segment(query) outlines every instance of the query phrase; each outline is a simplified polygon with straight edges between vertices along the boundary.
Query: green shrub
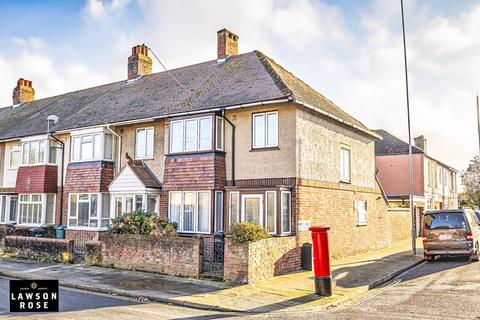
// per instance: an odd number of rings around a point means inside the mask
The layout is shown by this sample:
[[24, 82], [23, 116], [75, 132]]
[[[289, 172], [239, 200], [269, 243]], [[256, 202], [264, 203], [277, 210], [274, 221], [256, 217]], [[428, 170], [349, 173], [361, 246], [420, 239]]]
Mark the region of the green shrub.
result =
[[260, 225], [256, 223], [252, 222], [243, 222], [241, 223], [233, 224], [230, 228], [230, 234], [234, 243], [239, 244], [251, 241], [257, 241], [263, 239], [270, 237], [269, 236], [266, 230]]
[[123, 234], [155, 235], [159, 236], [170, 235], [176, 234], [176, 224], [164, 219], [153, 213], [149, 213], [139, 210], [136, 211], [122, 214], [118, 217], [113, 219], [111, 224], [108, 228], [108, 233]]

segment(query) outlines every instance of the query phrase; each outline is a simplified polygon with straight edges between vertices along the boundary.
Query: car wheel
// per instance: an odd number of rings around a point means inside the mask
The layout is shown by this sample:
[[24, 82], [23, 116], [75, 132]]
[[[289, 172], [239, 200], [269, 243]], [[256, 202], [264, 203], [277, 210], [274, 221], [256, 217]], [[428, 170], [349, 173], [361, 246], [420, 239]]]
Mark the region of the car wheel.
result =
[[424, 258], [426, 261], [433, 262], [435, 258], [435, 256], [431, 255], [424, 255]]

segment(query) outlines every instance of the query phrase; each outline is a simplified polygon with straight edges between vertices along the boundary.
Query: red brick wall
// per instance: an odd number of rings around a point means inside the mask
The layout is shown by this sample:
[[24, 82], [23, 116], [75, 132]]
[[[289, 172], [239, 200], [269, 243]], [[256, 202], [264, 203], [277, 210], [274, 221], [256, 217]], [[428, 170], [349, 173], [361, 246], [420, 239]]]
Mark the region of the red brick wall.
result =
[[108, 187], [113, 180], [114, 176], [114, 165], [112, 162], [102, 161], [93, 161], [95, 162], [73, 163], [68, 164], [66, 172], [65, 185], [65, 189], [66, 193], [89, 192], [108, 192]]
[[[94, 259], [86, 256], [86, 261], [96, 261], [96, 264], [123, 269], [129, 269], [156, 272], [163, 274], [178, 276], [198, 277], [200, 273], [202, 263], [202, 259], [200, 250], [201, 246], [201, 239], [194, 237], [161, 237], [137, 235], [115, 234], [104, 233], [100, 236], [101, 246], [101, 256]], [[98, 250], [89, 250], [87, 252], [94, 252], [98, 256]]]
[[175, 155], [166, 156], [163, 186], [163, 190], [190, 190], [213, 189], [223, 189], [225, 185], [226, 174], [225, 163], [225, 156], [221, 153], [201, 153], [203, 154]]
[[20, 167], [18, 170], [15, 191], [17, 193], [56, 193], [58, 181], [57, 174], [58, 169], [57, 166], [43, 165], [41, 166], [30, 166]]

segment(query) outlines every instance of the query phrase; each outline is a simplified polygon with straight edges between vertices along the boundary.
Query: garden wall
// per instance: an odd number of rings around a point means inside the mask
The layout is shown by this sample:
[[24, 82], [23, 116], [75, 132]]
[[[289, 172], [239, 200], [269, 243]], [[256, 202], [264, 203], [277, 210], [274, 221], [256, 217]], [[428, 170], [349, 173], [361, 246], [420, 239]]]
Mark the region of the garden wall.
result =
[[389, 208], [388, 211], [389, 216], [392, 227], [392, 238], [393, 242], [399, 241], [411, 238], [412, 222], [411, 214], [409, 208]]
[[117, 234], [104, 233], [99, 236], [99, 241], [89, 241], [85, 244], [87, 249], [86, 264], [130, 270], [138, 270], [147, 271], [176, 276], [198, 277], [200, 273], [202, 264], [201, 247], [202, 242], [200, 237], [162, 237], [139, 235]]
[[4, 243], [4, 252], [9, 253], [19, 258], [32, 259], [47, 262], [71, 262], [73, 258], [73, 240], [68, 240], [48, 238], [27, 237], [21, 236], [5, 236]]
[[274, 237], [252, 242], [241, 244], [234, 244], [230, 238], [226, 238], [225, 244], [224, 271], [224, 280], [236, 283], [252, 283], [264, 279], [300, 269], [301, 265], [300, 254], [296, 244], [296, 238], [292, 236], [287, 237]]

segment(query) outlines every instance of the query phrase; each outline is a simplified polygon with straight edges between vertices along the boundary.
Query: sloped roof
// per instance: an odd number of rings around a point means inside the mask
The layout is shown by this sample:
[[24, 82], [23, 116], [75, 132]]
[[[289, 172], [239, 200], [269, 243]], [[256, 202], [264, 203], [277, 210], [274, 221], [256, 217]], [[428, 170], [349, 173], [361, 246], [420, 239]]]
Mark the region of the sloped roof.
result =
[[145, 187], [150, 188], [161, 188], [162, 186], [160, 182], [159, 182], [157, 178], [145, 163], [137, 161], [128, 164], [134, 173], [144, 185]]
[[[382, 129], [374, 131], [384, 139], [380, 140], [375, 140], [375, 155], [392, 155], [409, 154], [409, 144], [386, 131]], [[416, 154], [417, 153], [424, 153], [424, 151], [412, 145], [412, 153]]]
[[167, 116], [184, 113], [265, 101], [286, 99], [299, 100], [375, 136], [369, 129], [323, 96], [259, 51], [254, 51], [229, 58], [224, 62], [213, 60], [185, 67], [144, 76], [130, 83], [124, 80], [96, 87], [90, 88], [0, 109], [0, 140], [4, 140], [46, 133], [46, 117], [51, 114], [59, 115], [60, 121], [52, 130], [61, 131], [128, 121]]

